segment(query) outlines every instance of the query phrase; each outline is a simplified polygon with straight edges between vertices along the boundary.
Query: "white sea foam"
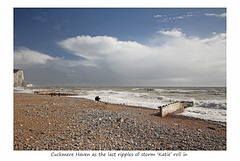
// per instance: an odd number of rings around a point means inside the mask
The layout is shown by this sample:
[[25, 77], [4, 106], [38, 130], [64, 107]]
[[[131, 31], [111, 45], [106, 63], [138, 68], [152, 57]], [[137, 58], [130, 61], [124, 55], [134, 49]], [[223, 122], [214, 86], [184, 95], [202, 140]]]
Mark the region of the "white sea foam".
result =
[[118, 104], [122, 104], [132, 106], [147, 107], [157, 109], [157, 107], [164, 104], [165, 103], [161, 100], [165, 97], [158, 96], [160, 97], [155, 98], [150, 96], [146, 93], [136, 93], [120, 91], [107, 90], [103, 90], [99, 91], [95, 90], [93, 91], [88, 91], [85, 95], [73, 96], [76, 97], [86, 98], [89, 99], [94, 100], [95, 96], [99, 96], [101, 97], [101, 101], [111, 103]]
[[32, 93], [34, 92], [30, 89], [29, 89], [22, 87], [14, 87], [14, 92], [19, 93]]
[[182, 113], [178, 115], [183, 115], [192, 117], [199, 118], [207, 120], [217, 121], [226, 122], [226, 110], [218, 109], [211, 109], [199, 107], [193, 107], [191, 108], [186, 108], [183, 113]]
[[227, 106], [225, 101], [223, 100], [205, 100], [203, 101], [196, 101], [195, 104], [198, 108], [199, 107], [211, 109], [222, 109], [226, 110]]

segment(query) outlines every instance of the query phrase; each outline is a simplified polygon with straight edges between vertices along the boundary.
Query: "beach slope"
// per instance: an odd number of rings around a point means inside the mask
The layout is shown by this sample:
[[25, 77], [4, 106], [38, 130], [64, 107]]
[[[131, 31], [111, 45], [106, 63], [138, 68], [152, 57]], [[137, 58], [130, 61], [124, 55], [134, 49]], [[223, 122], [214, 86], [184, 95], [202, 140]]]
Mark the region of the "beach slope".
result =
[[177, 116], [159, 117], [159, 110], [137, 107], [133, 107], [121, 105], [117, 105], [89, 100], [80, 98], [63, 97], [44, 95], [32, 94], [14, 93], [14, 141], [13, 146], [14, 150], [226, 150], [226, 123], [215, 122], [203, 120], [182, 116]]

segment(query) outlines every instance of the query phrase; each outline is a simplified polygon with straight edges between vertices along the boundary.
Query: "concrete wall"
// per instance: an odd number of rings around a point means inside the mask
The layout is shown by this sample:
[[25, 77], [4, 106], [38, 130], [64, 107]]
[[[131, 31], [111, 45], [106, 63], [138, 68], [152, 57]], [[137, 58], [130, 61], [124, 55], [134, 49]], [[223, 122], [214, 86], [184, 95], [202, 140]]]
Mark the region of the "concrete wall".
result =
[[159, 107], [160, 111], [160, 116], [163, 117], [170, 114], [175, 114], [180, 113], [184, 111], [184, 108], [191, 107], [193, 106], [193, 102], [183, 101], [182, 102], [170, 103], [172, 104], [164, 105]]
[[18, 69], [14, 69], [14, 87], [19, 86], [24, 86], [24, 75], [22, 70]]

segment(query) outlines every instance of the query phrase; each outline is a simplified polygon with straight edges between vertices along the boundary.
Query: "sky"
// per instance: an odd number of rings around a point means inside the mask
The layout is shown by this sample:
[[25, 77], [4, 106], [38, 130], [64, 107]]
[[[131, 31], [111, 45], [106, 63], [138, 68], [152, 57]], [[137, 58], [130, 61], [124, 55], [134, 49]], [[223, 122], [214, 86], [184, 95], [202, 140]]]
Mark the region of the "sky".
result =
[[64, 8], [14, 8], [14, 68], [19, 69], [23, 69], [24, 73], [25, 81], [34, 85], [44, 85], [95, 86], [191, 86], [195, 87], [220, 86], [226, 87], [226, 8]]

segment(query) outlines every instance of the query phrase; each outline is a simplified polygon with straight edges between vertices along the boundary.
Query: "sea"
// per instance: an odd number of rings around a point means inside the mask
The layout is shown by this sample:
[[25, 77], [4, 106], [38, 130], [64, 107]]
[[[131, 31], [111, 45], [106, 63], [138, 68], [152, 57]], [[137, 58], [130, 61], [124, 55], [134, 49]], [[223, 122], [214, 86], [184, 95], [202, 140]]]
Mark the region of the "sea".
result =
[[106, 102], [116, 104], [150, 108], [154, 109], [158, 109], [159, 106], [167, 104], [178, 101], [193, 101], [195, 106], [184, 109], [184, 112], [179, 114], [180, 115], [188, 116], [213, 121], [226, 122], [227, 111], [226, 92], [226, 87], [98, 87], [64, 86], [40, 86], [36, 87], [14, 87], [15, 92], [28, 93], [33, 93], [37, 91], [41, 93], [48, 92], [52, 92], [73, 93], [77, 95], [71, 97], [84, 98], [94, 100], [96, 96], [100, 97], [102, 102]]

